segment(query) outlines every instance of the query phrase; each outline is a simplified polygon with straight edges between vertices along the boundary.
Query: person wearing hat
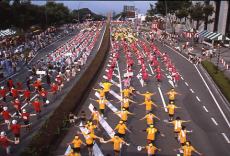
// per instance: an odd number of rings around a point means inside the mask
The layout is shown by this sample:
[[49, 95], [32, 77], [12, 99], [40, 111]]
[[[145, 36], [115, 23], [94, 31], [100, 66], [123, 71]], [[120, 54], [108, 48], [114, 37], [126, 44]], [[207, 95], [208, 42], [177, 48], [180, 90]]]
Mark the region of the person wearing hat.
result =
[[10, 120], [12, 116], [8, 110], [8, 107], [4, 106], [6, 107], [3, 107], [3, 112], [2, 110], [1, 114], [4, 120], [5, 124], [7, 124], [9, 130], [10, 128]]
[[108, 98], [108, 94], [112, 85], [112, 83], [108, 82], [103, 82], [102, 84], [103, 88], [106, 98], [107, 100]]
[[4, 102], [6, 102], [6, 98], [7, 94], [6, 96], [7, 92], [7, 90], [3, 87], [5, 86], [1, 86], [0, 93], [1, 96]]
[[203, 154], [199, 152], [192, 146], [190, 141], [186, 141], [185, 145], [178, 149], [178, 150], [182, 150], [183, 156], [192, 156], [193, 151], [194, 152], [198, 154], [199, 155], [203, 155]]
[[48, 101], [47, 97], [48, 93], [43, 87], [40, 92], [39, 90], [39, 94], [42, 99], [44, 106], [47, 106], [49, 102]]
[[119, 122], [114, 129], [116, 131], [117, 131], [118, 136], [124, 139], [125, 138], [126, 130], [130, 133], [132, 132], [129, 130], [124, 122], [125, 121], [120, 120], [122, 121], [119, 121]]
[[148, 125], [150, 126], [146, 129], [142, 131], [145, 131], [147, 134], [147, 142], [150, 143], [154, 143], [156, 137], [156, 133], [160, 133], [160, 134], [163, 138], [165, 136], [162, 132], [161, 134], [159, 130], [158, 132], [158, 129], [154, 127], [153, 123], [152, 125]]
[[151, 143], [150, 143], [146, 146], [138, 146], [138, 151], [141, 151], [142, 149], [146, 149], [147, 151], [148, 156], [154, 156], [156, 153], [156, 151], [160, 151], [162, 150], [158, 148]]
[[80, 155], [80, 151], [82, 144], [85, 145], [86, 145], [80, 138], [78, 134], [76, 134], [73, 140], [72, 141], [72, 142], [66, 144], [68, 145], [72, 145], [72, 147], [71, 147], [73, 151], [74, 154], [78, 154], [78, 156], [82, 156]]
[[130, 102], [135, 103], [136, 103], [136, 102], [128, 98], [129, 97], [125, 97], [120, 101], [116, 103], [122, 102], [122, 107], [126, 109], [128, 112], [129, 110]]
[[34, 116], [37, 114], [31, 114], [26, 111], [26, 109], [23, 109], [21, 115], [21, 117], [24, 123], [24, 125], [28, 125], [26, 128], [26, 130], [30, 130], [30, 116]]
[[172, 121], [175, 113], [175, 109], [182, 108], [180, 107], [175, 106], [174, 102], [173, 101], [169, 101], [171, 102], [165, 107], [161, 107], [163, 108], [167, 108], [169, 117], [169, 121]]
[[91, 132], [89, 133], [95, 134], [95, 129], [99, 127], [96, 125], [91, 121], [87, 121], [85, 125], [85, 129], [86, 128]]
[[86, 140], [86, 144], [88, 148], [89, 156], [93, 156], [93, 146], [95, 142], [95, 139], [99, 139], [101, 143], [104, 139], [100, 137], [99, 137], [92, 133], [91, 134], [89, 130], [87, 130], [81, 134], [85, 135], [84, 136]]
[[152, 106], [159, 107], [149, 98], [145, 101], [143, 101], [145, 102], [138, 105], [146, 105], [146, 114], [148, 114], [151, 110], [152, 112]]
[[10, 155], [10, 151], [11, 153], [10, 148], [11, 148], [10, 143], [12, 143], [16, 144], [18, 143], [12, 140], [7, 137], [5, 132], [3, 130], [0, 134], [0, 144], [5, 150], [7, 155]]
[[182, 95], [180, 93], [176, 92], [174, 88], [170, 88], [172, 89], [165, 94], [168, 95], [169, 102], [173, 101], [174, 102], [177, 95]]
[[92, 89], [96, 91], [100, 93], [99, 94], [100, 98], [104, 98], [103, 97], [105, 98], [105, 94], [103, 87], [99, 88], [101, 89], [94, 89], [94, 88]]
[[154, 118], [158, 119], [159, 120], [161, 119], [159, 118], [155, 115], [152, 113], [152, 111], [150, 111], [149, 113], [148, 111], [148, 115], [147, 113], [143, 118], [139, 119], [142, 120], [146, 119], [147, 124], [148, 126], [154, 124]]
[[99, 108], [101, 116], [105, 118], [104, 116], [105, 110], [105, 104], [106, 106], [108, 102], [109, 101], [104, 98], [106, 97], [99, 97], [99, 99], [97, 100], [91, 98], [89, 99], [97, 102], [98, 102], [99, 106]]
[[30, 102], [31, 95], [31, 91], [28, 89], [27, 89], [23, 91], [23, 95], [25, 99], [25, 101]]
[[115, 112], [115, 114], [119, 115], [122, 121], [126, 122], [128, 119], [128, 115], [135, 115], [135, 114], [128, 111], [124, 108], [121, 109], [123, 110]]
[[151, 93], [148, 91], [146, 91], [146, 92], [142, 94], [139, 92], [136, 93], [142, 96], [144, 96], [146, 102], [149, 98], [150, 100], [152, 96], [156, 94], [155, 93]]
[[40, 117], [41, 109], [41, 103], [37, 97], [36, 97], [34, 101], [32, 103], [33, 106], [36, 114], [38, 118]]
[[93, 109], [93, 112], [91, 114], [91, 118], [90, 118], [93, 122], [93, 124], [94, 122], [97, 126], [99, 122], [99, 118], [100, 114], [95, 106]]
[[21, 113], [21, 103], [17, 97], [14, 102], [12, 102], [13, 105], [16, 110], [16, 116], [19, 116]]
[[190, 120], [186, 121], [185, 120], [181, 120], [181, 118], [180, 117], [176, 117], [176, 119], [170, 122], [167, 122], [174, 125], [174, 129], [175, 137], [176, 141], [178, 139], [178, 135], [182, 128], [182, 124], [185, 123], [190, 122]]
[[102, 141], [102, 143], [106, 143], [111, 142], [113, 143], [114, 154], [115, 156], [119, 156], [120, 155], [121, 147], [122, 149], [122, 144], [126, 144], [128, 147], [130, 144], [126, 142], [120, 137], [119, 136], [118, 134], [115, 134], [114, 137], [113, 136], [110, 140], [104, 141]]
[[19, 144], [20, 140], [20, 136], [21, 128], [24, 128], [30, 126], [28, 125], [21, 125], [17, 123], [17, 120], [12, 120], [12, 125], [11, 123], [10, 128], [13, 134], [14, 134], [15, 142], [18, 142]]

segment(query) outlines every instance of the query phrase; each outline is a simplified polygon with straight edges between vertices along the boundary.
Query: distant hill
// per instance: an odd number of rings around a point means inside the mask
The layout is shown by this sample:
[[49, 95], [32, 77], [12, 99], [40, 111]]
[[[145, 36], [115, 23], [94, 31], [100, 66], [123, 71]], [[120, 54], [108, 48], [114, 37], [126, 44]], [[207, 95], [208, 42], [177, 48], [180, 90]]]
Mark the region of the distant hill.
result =
[[74, 19], [78, 20], [78, 16], [79, 14], [79, 19], [81, 22], [86, 20], [87, 19], [91, 19], [96, 21], [98, 20], [102, 20], [106, 19], [106, 17], [101, 15], [99, 15], [91, 11], [91, 10], [87, 8], [83, 8], [78, 10], [73, 10], [72, 13], [72, 17], [73, 15]]

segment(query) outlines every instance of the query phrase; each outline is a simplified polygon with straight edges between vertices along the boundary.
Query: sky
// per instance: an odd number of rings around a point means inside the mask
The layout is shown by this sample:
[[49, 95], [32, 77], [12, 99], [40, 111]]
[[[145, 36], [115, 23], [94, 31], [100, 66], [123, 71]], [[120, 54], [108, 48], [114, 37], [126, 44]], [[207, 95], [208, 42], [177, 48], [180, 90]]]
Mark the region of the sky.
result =
[[[71, 10], [81, 8], [88, 8], [94, 12], [96, 13], [105, 15], [107, 12], [114, 11], [117, 13], [119, 13], [123, 10], [123, 6], [126, 5], [134, 5], [139, 11], [141, 13], [145, 14], [148, 9], [149, 9], [149, 5], [150, 3], [154, 4], [156, 2], [154, 1], [54, 1], [58, 3], [62, 3], [66, 6]], [[42, 0], [44, 1], [35, 0], [37, 1], [32, 1], [33, 4], [42, 5], [46, 3], [46, 1]]]

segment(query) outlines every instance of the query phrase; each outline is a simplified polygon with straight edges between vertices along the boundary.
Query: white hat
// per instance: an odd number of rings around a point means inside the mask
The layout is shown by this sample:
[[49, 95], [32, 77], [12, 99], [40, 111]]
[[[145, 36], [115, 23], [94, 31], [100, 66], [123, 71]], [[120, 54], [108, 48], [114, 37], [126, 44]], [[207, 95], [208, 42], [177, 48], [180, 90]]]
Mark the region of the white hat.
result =
[[1, 89], [4, 89], [4, 86], [1, 86]]
[[3, 107], [3, 109], [5, 112], [8, 108], [9, 107]]
[[3, 130], [0, 134], [0, 136], [5, 136], [6, 134]]
[[26, 109], [23, 109], [22, 112], [25, 113], [26, 113]]
[[12, 120], [12, 124], [17, 124], [17, 120]]

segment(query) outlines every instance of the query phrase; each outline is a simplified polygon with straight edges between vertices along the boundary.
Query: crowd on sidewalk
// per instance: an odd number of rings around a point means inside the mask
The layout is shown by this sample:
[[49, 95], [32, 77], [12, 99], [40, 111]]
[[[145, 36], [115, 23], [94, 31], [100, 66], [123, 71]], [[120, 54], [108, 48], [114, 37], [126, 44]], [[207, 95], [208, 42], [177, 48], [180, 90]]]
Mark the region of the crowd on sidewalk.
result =
[[[86, 63], [100, 35], [103, 24], [102, 22], [96, 22], [92, 25], [86, 24], [81, 24], [79, 27], [83, 28], [78, 34], [64, 44], [34, 63], [30, 72], [24, 73], [27, 75], [25, 80], [20, 80], [17, 82], [10, 78], [6, 81], [6, 83], [0, 87], [0, 128], [2, 132], [0, 134], [0, 146], [5, 149], [7, 154], [10, 154], [10, 148], [12, 143], [17, 144], [21, 143], [21, 138], [33, 128], [34, 124], [38, 123], [33, 118], [35, 115], [39, 121], [44, 115], [43, 111], [58, 98], [58, 93], [65, 87], [66, 83], [72, 80]], [[13, 138], [15, 139], [8, 139]]]
[[75, 24], [66, 24], [58, 28], [52, 27], [51, 27], [42, 32], [38, 34], [27, 35], [26, 39], [22, 41], [15, 41], [17, 40], [12, 41], [11, 39], [7, 38], [2, 38], [2, 40], [1, 41], [5, 40], [5, 42], [1, 42], [0, 48], [0, 63], [2, 70], [1, 78], [7, 77], [17, 72], [23, 65], [28, 63], [35, 55], [39, 50], [67, 35], [79, 26]]

